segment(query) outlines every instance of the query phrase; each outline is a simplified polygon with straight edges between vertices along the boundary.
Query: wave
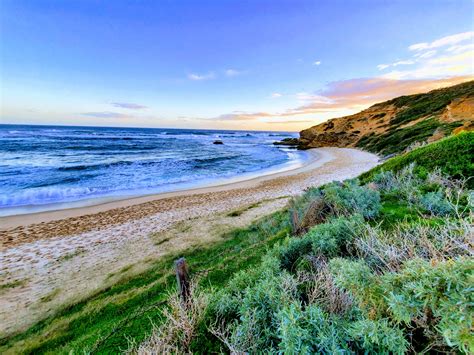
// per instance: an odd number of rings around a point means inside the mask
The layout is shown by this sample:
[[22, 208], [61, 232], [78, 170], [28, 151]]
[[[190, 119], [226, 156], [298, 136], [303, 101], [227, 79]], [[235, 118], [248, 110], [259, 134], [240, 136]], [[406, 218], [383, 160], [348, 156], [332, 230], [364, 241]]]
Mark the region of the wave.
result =
[[101, 191], [95, 188], [83, 187], [72, 187], [68, 188], [60, 187], [43, 187], [39, 188], [34, 188], [7, 195], [2, 194], [0, 197], [0, 207], [9, 207], [46, 204], [61, 201], [67, 201], [74, 200], [78, 198], [82, 198], [96, 194]]

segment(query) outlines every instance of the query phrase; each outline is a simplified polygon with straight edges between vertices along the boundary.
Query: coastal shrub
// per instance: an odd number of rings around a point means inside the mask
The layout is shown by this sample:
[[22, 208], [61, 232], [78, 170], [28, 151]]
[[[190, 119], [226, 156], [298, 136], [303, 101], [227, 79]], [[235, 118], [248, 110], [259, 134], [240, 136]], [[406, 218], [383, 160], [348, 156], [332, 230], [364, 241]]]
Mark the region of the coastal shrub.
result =
[[349, 345], [349, 338], [344, 326], [344, 321], [329, 315], [316, 305], [309, 305], [303, 310], [299, 303], [293, 302], [280, 310], [277, 315], [279, 344], [278, 345], [279, 352], [285, 354], [304, 354], [325, 353], [330, 354], [351, 352]]
[[417, 326], [423, 329], [424, 335], [428, 338], [429, 346], [436, 346], [442, 338], [445, 346], [452, 346], [463, 352], [470, 353], [474, 350], [474, 340], [471, 331], [473, 325], [472, 308], [474, 297], [472, 290], [474, 261], [468, 258], [459, 258], [454, 260], [444, 261], [434, 265], [427, 261], [416, 259], [408, 261], [402, 271], [398, 273], [388, 273], [382, 276], [382, 284], [385, 290], [388, 306], [395, 321]]
[[346, 243], [350, 242], [355, 236], [363, 223], [363, 218], [359, 215], [355, 215], [348, 218], [343, 217], [335, 218], [328, 222], [316, 226], [310, 229], [307, 234], [300, 238], [293, 238], [288, 240], [287, 245], [281, 248], [280, 253], [280, 258], [282, 267], [287, 270], [293, 270], [298, 260], [302, 257], [311, 253], [318, 255], [322, 255], [330, 257], [338, 255], [345, 247]]
[[190, 345], [197, 333], [199, 324], [202, 320], [204, 316], [208, 302], [208, 296], [197, 288], [196, 284], [191, 284], [189, 301], [184, 305], [177, 293], [171, 293], [168, 302], [169, 307], [164, 309], [163, 314], [163, 321], [160, 326], [153, 325], [152, 334], [144, 341], [138, 345], [131, 343], [129, 348], [128, 353], [148, 354], [153, 353], [189, 353], [190, 349]]
[[356, 257], [364, 260], [372, 269], [380, 271], [398, 271], [408, 259], [418, 258], [433, 262], [447, 261], [460, 256], [472, 256], [471, 240], [472, 236], [472, 227], [469, 221], [459, 220], [446, 220], [441, 223], [435, 224], [423, 220], [415, 223], [401, 223], [387, 230], [378, 225], [372, 226], [368, 224], [362, 225], [363, 229], [351, 245], [351, 253]]
[[[448, 137], [414, 150], [408, 153], [392, 158], [375, 168], [365, 173], [360, 176], [362, 182], [369, 182], [379, 172], [383, 170], [397, 172], [411, 163], [416, 163], [416, 173], [425, 173], [438, 168], [445, 175], [452, 179], [457, 179], [468, 178], [474, 176], [474, 160], [467, 158], [474, 156], [474, 132], [463, 132], [456, 135]], [[472, 177], [467, 184], [468, 188], [474, 188], [474, 180]]]
[[342, 183], [332, 183], [327, 185], [324, 189], [324, 200], [332, 207], [333, 211], [337, 214], [346, 216], [351, 214], [358, 213], [368, 219], [376, 218], [381, 208], [380, 197], [380, 193], [366, 186], [360, 186], [358, 180], [352, 180]]
[[387, 307], [384, 298], [384, 291], [381, 286], [377, 276], [363, 260], [351, 260], [340, 258], [330, 260], [329, 267], [333, 275], [336, 286], [341, 288], [350, 293], [360, 308], [366, 315], [369, 319], [379, 318], [385, 315]]
[[289, 211], [293, 235], [300, 235], [306, 233], [310, 227], [324, 222], [327, 217], [330, 213], [330, 209], [323, 197], [321, 189], [317, 188], [309, 188], [302, 195], [291, 200]]
[[349, 336], [356, 342], [357, 346], [361, 353], [384, 354], [403, 354], [407, 351], [409, 344], [405, 338], [402, 330], [396, 326], [391, 325], [387, 319], [372, 320], [370, 319], [363, 319], [351, 323], [348, 332]]
[[[231, 321], [223, 322], [224, 326], [219, 328], [215, 326], [211, 331], [222, 340], [228, 346], [230, 350], [237, 352], [256, 352], [262, 349], [276, 349], [278, 342], [278, 333], [276, 316], [279, 310], [297, 299], [297, 284], [293, 277], [287, 273], [283, 272], [274, 273], [263, 271], [256, 283], [231, 294], [222, 293], [219, 295], [233, 298], [233, 303], [237, 308], [237, 313], [238, 317]], [[222, 322], [220, 317], [227, 318], [222, 309], [218, 313], [217, 323]]]
[[422, 208], [426, 211], [435, 216], [445, 216], [450, 214], [453, 210], [452, 206], [446, 199], [444, 193], [440, 190], [433, 192], [429, 192], [420, 198], [419, 202]]
[[458, 258], [454, 260], [443, 261], [435, 264], [428, 261], [417, 259], [409, 260], [399, 272], [388, 272], [381, 275], [376, 274], [362, 261], [350, 261], [342, 259], [333, 259], [330, 264], [337, 285], [347, 290], [352, 294], [358, 305], [368, 319], [377, 320], [388, 318], [392, 323], [401, 324], [408, 327], [421, 329], [422, 334], [422, 341], [417, 345], [423, 348], [432, 348], [440, 350], [450, 347], [454, 347], [461, 351], [468, 353], [474, 351], [474, 340], [471, 334], [473, 324], [472, 307], [474, 300], [472, 289], [474, 261], [468, 258]]
[[397, 199], [402, 199], [409, 204], [413, 204], [417, 203], [420, 195], [421, 194], [420, 189], [423, 185], [423, 180], [414, 172], [416, 165], [413, 163], [406, 166], [396, 173], [389, 171], [388, 172], [382, 171], [378, 173], [374, 176], [373, 181], [381, 192], [397, 196]]

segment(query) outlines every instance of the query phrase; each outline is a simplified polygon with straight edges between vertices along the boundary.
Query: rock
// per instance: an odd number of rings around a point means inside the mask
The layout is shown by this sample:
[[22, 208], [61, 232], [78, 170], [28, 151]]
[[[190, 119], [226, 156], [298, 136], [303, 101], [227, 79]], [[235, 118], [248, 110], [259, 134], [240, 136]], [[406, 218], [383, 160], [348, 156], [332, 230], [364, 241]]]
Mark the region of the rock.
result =
[[298, 138], [285, 138], [280, 141], [277, 141], [273, 143], [273, 145], [277, 145], [292, 146], [298, 146], [299, 144], [300, 143]]
[[218, 145], [223, 145], [224, 144], [221, 140], [217, 140], [213, 142], [213, 144]]

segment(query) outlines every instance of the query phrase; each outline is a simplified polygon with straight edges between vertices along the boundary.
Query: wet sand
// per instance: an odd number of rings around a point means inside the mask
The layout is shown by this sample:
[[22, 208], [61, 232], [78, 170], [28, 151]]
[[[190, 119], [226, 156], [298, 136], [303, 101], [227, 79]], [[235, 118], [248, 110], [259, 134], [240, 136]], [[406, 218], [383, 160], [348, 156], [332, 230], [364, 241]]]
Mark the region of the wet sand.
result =
[[[376, 165], [378, 161], [377, 156], [353, 149], [321, 148], [311, 150], [312, 158], [305, 166], [292, 170], [238, 182], [189, 190], [102, 203], [94, 206], [0, 218], [0, 320], [0, 337], [15, 333], [54, 313], [60, 308], [78, 301], [116, 282], [120, 277], [133, 275], [148, 267], [149, 263], [166, 254], [218, 240], [224, 230], [248, 225], [251, 221], [284, 207], [290, 197], [301, 193], [308, 187], [354, 177]], [[256, 203], [260, 204], [236, 217], [229, 217], [228, 212], [244, 208]]]

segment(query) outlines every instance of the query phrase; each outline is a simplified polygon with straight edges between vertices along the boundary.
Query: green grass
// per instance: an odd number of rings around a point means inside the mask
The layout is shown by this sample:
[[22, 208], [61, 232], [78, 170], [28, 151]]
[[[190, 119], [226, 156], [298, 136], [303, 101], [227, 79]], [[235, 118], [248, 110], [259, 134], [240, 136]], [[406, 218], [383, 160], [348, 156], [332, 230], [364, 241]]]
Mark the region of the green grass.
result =
[[402, 152], [403, 151], [412, 144], [416, 142], [422, 142], [433, 135], [433, 134], [439, 127], [445, 135], [449, 135], [453, 129], [461, 125], [461, 122], [455, 122], [448, 124], [440, 123], [436, 118], [431, 118], [417, 123], [415, 125], [403, 128], [395, 128], [384, 134], [380, 135], [371, 134], [363, 137], [357, 142], [357, 147], [363, 148], [371, 152], [377, 153], [385, 155]]
[[222, 241], [203, 247], [193, 249], [181, 254], [171, 255], [156, 261], [150, 269], [137, 276], [127, 278], [87, 299], [64, 309], [57, 314], [42, 321], [21, 334], [0, 341], [0, 353], [64, 353], [75, 352], [114, 353], [128, 348], [128, 337], [140, 342], [151, 332], [152, 326], [151, 321], [159, 323], [161, 312], [166, 302], [169, 292], [176, 290], [176, 282], [173, 267], [174, 260], [183, 256], [187, 259], [192, 275], [199, 278], [200, 285], [206, 288], [221, 288], [235, 272], [255, 265], [272, 245], [287, 236], [290, 230], [287, 211], [283, 210], [275, 213], [254, 223], [247, 228], [239, 229], [222, 235]]
[[227, 214], [228, 217], [237, 217], [241, 215], [245, 212], [251, 209], [258, 207], [261, 203], [259, 202], [257, 202], [240, 209], [235, 210]]
[[26, 280], [18, 280], [14, 281], [1, 284], [0, 285], [0, 291], [21, 286], [25, 284]]
[[455, 98], [465, 95], [474, 95], [474, 81], [469, 81], [471, 82], [464, 83], [447, 88], [432, 91], [425, 94], [412, 95], [399, 97], [388, 102], [393, 104], [397, 107], [404, 108], [402, 111], [398, 112], [394, 119], [393, 119], [390, 124], [399, 125], [415, 120], [419, 118], [437, 113], [445, 108]]
[[[457, 135], [446, 138], [402, 155], [390, 159], [381, 165], [361, 175], [362, 181], [369, 181], [374, 175], [383, 170], [387, 171], [390, 170], [395, 172], [400, 170], [411, 163], [416, 163], [418, 172], [422, 173], [439, 167], [443, 173], [455, 179], [466, 178], [474, 176], [474, 162], [472, 158], [474, 155], [474, 132], [465, 132]], [[470, 179], [469, 183], [469, 187], [474, 187], [474, 179]]]

